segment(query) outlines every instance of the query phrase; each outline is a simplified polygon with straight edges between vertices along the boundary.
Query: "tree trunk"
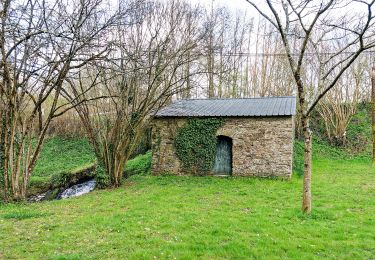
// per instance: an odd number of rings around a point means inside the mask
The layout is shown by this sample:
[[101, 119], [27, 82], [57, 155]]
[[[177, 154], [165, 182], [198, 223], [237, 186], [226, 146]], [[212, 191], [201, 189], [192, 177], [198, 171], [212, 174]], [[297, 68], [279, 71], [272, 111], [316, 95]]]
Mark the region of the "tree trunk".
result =
[[375, 165], [375, 63], [372, 68], [372, 76], [371, 74], [372, 80], [372, 94], [371, 98], [372, 108], [372, 128], [373, 146], [373, 162]]
[[211, 11], [209, 23], [209, 39], [207, 67], [208, 67], [208, 98], [214, 98], [215, 95], [214, 90], [215, 92], [214, 81], [214, 49], [214, 44], [213, 40], [214, 34], [214, 26], [213, 15], [214, 11], [213, 4], [213, 0], [211, 2]]
[[[1, 102], [0, 104], [0, 174], [2, 174], [2, 176], [3, 180], [2, 187], [0, 183], [0, 187], [2, 188], [3, 188], [3, 198], [6, 202], [7, 201], [8, 183], [8, 175], [3, 164], [5, 161], [5, 137], [6, 133], [5, 124], [5, 115], [4, 111], [5, 109], [3, 108]], [[2, 194], [1, 196], [0, 194], [0, 200], [1, 198]], [[0, 95], [1, 97], [1, 92]]]
[[[215, 89], [214, 82], [214, 75], [213, 77], [214, 72], [213, 65], [214, 63], [213, 58], [213, 54], [211, 49], [210, 49], [209, 53], [208, 62], [208, 98], [214, 98], [215, 96], [214, 87]], [[209, 47], [211, 48], [211, 46]]]
[[309, 118], [304, 116], [302, 118], [302, 122], [304, 138], [304, 169], [303, 190], [302, 211], [307, 214], [311, 213], [312, 206], [311, 185], [312, 163], [312, 133], [309, 126]]

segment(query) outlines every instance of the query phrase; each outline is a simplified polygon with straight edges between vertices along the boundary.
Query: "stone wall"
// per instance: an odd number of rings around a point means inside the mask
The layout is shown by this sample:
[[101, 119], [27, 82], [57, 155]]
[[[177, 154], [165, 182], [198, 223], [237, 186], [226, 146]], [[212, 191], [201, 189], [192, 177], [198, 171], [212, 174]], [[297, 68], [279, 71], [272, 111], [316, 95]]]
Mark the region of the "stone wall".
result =
[[[221, 135], [231, 137], [233, 142], [232, 152], [233, 156], [232, 161], [232, 176], [249, 176], [270, 177], [272, 176], [286, 178], [290, 178], [292, 171], [294, 128], [294, 122], [293, 117], [289, 116], [283, 117], [261, 117], [243, 118], [239, 117], [225, 118], [225, 123], [217, 132], [217, 136]], [[174, 140], [176, 136], [177, 129], [185, 124], [188, 119], [182, 118], [154, 118], [152, 134], [153, 154], [152, 169], [154, 174], [158, 174], [166, 172], [178, 175], [183, 175], [181, 164], [175, 153]]]

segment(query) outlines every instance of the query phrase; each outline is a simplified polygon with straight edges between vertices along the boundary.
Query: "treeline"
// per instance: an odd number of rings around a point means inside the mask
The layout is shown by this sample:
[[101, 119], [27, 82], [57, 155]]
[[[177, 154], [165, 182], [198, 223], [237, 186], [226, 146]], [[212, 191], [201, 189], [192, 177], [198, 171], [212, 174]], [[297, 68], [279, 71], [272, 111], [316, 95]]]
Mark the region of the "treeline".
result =
[[[38, 0], [18, 1], [2, 0], [0, 7], [1, 30], [0, 97], [0, 164], [2, 195], [5, 200], [18, 200], [26, 197], [30, 179], [44, 141], [47, 136], [57, 132], [64, 133], [74, 128], [88, 137], [98, 160], [97, 170], [103, 185], [120, 186], [124, 165], [138, 147], [150, 122], [151, 115], [161, 107], [175, 99], [188, 98], [232, 98], [265, 96], [298, 95], [297, 89], [280, 33], [265, 19], [242, 12], [232, 13], [224, 7], [207, 8], [176, 0], [165, 1], [149, 0], [119, 1], [117, 5], [101, 0], [58, 0], [50, 1]], [[345, 128], [356, 111], [358, 102], [369, 101], [370, 93], [369, 75], [370, 71], [370, 54], [363, 53], [343, 74], [337, 84], [323, 99], [318, 109], [325, 122], [328, 135], [337, 144], [345, 136]], [[320, 44], [316, 50], [313, 44], [308, 47], [303, 69], [300, 77], [308, 87], [309, 98], [320, 94], [319, 81], [322, 64], [315, 53], [327, 55], [329, 65], [338, 68], [344, 64], [343, 54], [351, 51], [350, 46], [333, 57], [334, 46], [347, 45], [344, 39], [332, 38], [333, 43]], [[292, 48], [299, 44], [298, 27], [294, 27], [289, 36]], [[312, 40], [319, 40], [321, 35], [312, 35]]]

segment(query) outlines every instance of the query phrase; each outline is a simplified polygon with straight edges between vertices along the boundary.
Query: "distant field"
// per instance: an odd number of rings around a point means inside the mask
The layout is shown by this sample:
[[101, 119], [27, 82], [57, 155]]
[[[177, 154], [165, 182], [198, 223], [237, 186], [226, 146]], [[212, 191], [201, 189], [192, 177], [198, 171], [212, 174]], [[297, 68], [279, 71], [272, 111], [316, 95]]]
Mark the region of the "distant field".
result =
[[[247, 178], [181, 177], [131, 176], [120, 189], [113, 190], [95, 191], [82, 197], [61, 201], [54, 201], [32, 204], [4, 205], [0, 207], [0, 258], [49, 259], [73, 259], [104, 258], [121, 259], [125, 258], [138, 259], [189, 259], [193, 258], [212, 259], [244, 259], [248, 258], [275, 259], [291, 258], [296, 259], [328, 258], [349, 259], [374, 259], [375, 252], [375, 172], [368, 157], [348, 158], [339, 153], [335, 155], [333, 150], [323, 148], [314, 158], [313, 181], [313, 215], [306, 217], [300, 213], [300, 198], [303, 179], [296, 174], [291, 181]], [[134, 167], [139, 163], [132, 163]]]

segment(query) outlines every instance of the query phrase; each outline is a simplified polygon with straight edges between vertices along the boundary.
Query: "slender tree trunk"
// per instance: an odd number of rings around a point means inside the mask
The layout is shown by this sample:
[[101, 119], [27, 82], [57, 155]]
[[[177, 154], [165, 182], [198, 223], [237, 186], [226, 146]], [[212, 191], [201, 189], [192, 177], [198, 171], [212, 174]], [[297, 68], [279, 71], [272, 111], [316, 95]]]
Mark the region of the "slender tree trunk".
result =
[[303, 190], [302, 211], [307, 214], [311, 213], [312, 205], [311, 185], [312, 165], [312, 133], [309, 126], [309, 118], [305, 116], [302, 116], [302, 122], [304, 138], [304, 169]]
[[213, 62], [214, 64], [213, 58], [213, 54], [210, 45], [210, 49], [208, 59], [208, 77], [209, 75], [208, 84], [209, 82], [208, 91], [208, 96], [209, 98], [213, 98], [215, 97], [214, 88], [215, 88], [214, 84], [214, 80], [213, 73], [214, 75]]
[[213, 43], [214, 31], [214, 23], [213, 18], [214, 20], [213, 14], [214, 16], [213, 0], [211, 2], [210, 27], [209, 38], [208, 55], [208, 59], [207, 63], [208, 69], [208, 98], [214, 98], [215, 94], [214, 89], [214, 69], [214, 52], [213, 48], [214, 42]]
[[6, 127], [5, 121], [6, 117], [4, 112], [5, 108], [4, 110], [1, 103], [0, 105], [0, 109], [2, 109], [0, 112], [0, 169], [2, 169], [3, 187], [3, 197], [5, 201], [7, 201], [8, 189], [9, 184], [8, 183], [8, 174], [4, 165], [5, 161], [5, 149], [6, 143], [5, 138], [7, 134], [6, 132], [5, 125]]
[[371, 99], [372, 107], [372, 128], [373, 146], [373, 162], [375, 165], [375, 63], [372, 68], [372, 95]]

